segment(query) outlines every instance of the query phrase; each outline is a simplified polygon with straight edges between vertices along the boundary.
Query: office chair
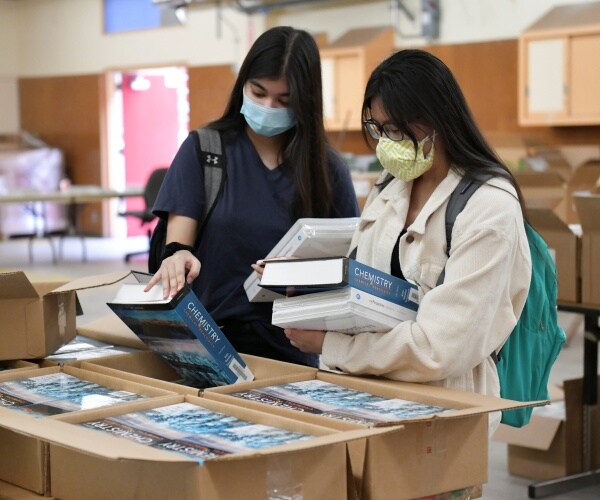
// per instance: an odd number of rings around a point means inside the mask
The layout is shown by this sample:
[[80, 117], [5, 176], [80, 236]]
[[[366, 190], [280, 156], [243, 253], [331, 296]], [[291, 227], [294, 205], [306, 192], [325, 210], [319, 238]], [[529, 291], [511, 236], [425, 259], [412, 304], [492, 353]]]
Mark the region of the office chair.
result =
[[[163, 181], [168, 169], [166, 168], [157, 168], [151, 172], [144, 189], [144, 196], [145, 208], [142, 210], [134, 210], [121, 212], [117, 215], [125, 217], [133, 217], [139, 219], [142, 226], [150, 224], [156, 217], [152, 212], [152, 209]], [[125, 255], [125, 261], [128, 262], [132, 256], [147, 254], [148, 250], [133, 252]], [[148, 249], [149, 249], [152, 231], [149, 227], [147, 230], [148, 240]]]

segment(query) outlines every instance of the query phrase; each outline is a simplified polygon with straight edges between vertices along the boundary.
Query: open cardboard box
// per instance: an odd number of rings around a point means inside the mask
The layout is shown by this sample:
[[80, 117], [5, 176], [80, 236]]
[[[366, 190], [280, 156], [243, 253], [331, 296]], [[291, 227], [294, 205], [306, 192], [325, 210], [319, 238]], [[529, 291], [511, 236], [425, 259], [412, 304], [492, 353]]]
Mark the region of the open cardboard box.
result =
[[52, 500], [52, 497], [48, 497], [43, 495], [37, 494], [28, 490], [24, 489], [3, 481], [0, 481], [0, 499], [21, 500], [38, 500], [42, 499], [47, 500]]
[[557, 270], [558, 286], [558, 300], [572, 302], [580, 302], [580, 242], [578, 237], [574, 234], [566, 223], [558, 217], [553, 210], [545, 208], [532, 208], [527, 210], [527, 215], [531, 224], [540, 234], [546, 242], [549, 248], [554, 251], [554, 256]]
[[107, 314], [81, 325], [77, 325], [77, 333], [81, 335], [111, 344], [125, 346], [142, 349], [147, 349], [147, 347], [127, 326], [117, 315], [111, 312], [110, 314]]
[[600, 180], [600, 159], [596, 159], [587, 161], [575, 169], [568, 183], [566, 201], [565, 205], [566, 211], [566, 222], [570, 224], [577, 224], [581, 223], [578, 210], [576, 206], [575, 197], [576, 193], [580, 191], [593, 191]]
[[39, 368], [38, 364], [27, 361], [19, 360], [15, 360], [13, 361], [4, 361], [0, 362], [0, 374], [11, 373], [16, 371], [29, 370]]
[[2, 324], [0, 347], [0, 360], [9, 360], [42, 358], [54, 352], [60, 347], [73, 339], [76, 333], [77, 291], [112, 284], [124, 279], [132, 273], [113, 273], [77, 279], [66, 283], [62, 281], [47, 281], [29, 278], [23, 271], [0, 273], [0, 324]]
[[600, 194], [596, 194], [589, 192], [575, 192], [574, 197], [582, 229], [581, 246], [581, 301], [585, 304], [589, 304], [593, 306], [600, 306]]
[[[150, 351], [142, 351], [118, 356], [103, 358], [82, 362], [80, 366], [85, 369], [146, 384], [151, 384], [155, 386], [181, 394], [199, 395], [204, 389], [199, 389], [183, 385], [179, 382], [180, 376], [164, 361], [157, 355]], [[312, 375], [318, 369], [306, 366], [240, 353], [240, 355], [254, 375], [254, 381], [268, 382], [270, 380], [293, 374], [305, 374]], [[245, 387], [247, 382], [239, 382], [234, 387]]]
[[0, 359], [5, 360], [30, 359], [42, 357], [53, 352], [65, 343], [71, 340], [75, 335], [76, 299], [75, 291], [61, 288], [64, 282], [48, 281], [31, 281], [23, 271], [0, 273], [0, 324], [4, 325], [1, 330]]
[[[582, 379], [564, 381], [564, 401], [555, 390], [555, 395], [550, 394], [553, 401], [550, 406], [534, 409], [530, 423], [522, 428], [517, 428], [501, 425], [494, 435], [493, 440], [508, 443], [508, 470], [510, 474], [538, 480], [546, 480], [579, 473], [583, 471], [582, 452], [583, 448], [582, 433], [582, 402], [583, 384]], [[592, 441], [591, 446], [593, 451], [592, 462], [592, 469], [600, 468], [600, 413], [596, 408], [592, 413]]]
[[[50, 491], [53, 496], [64, 500], [85, 498], [89, 500], [112, 498], [169, 498], [176, 492], [177, 498], [227, 499], [242, 498], [250, 500], [297, 495], [302, 498], [321, 498], [345, 500], [356, 495], [349, 475], [347, 441], [386, 431], [382, 429], [341, 432], [297, 419], [289, 419], [238, 405], [234, 406], [191, 396], [175, 395], [167, 398], [134, 402], [120, 408], [112, 407], [85, 414], [72, 414], [60, 420], [45, 421], [13, 415], [0, 419], [0, 425], [37, 441], [46, 443], [51, 466]], [[87, 429], [73, 424], [176, 403], [189, 402], [245, 420], [310, 434], [317, 437], [291, 444], [272, 447], [207, 459], [201, 464], [189, 458], [150, 447], [118, 437]]]
[[566, 205], [567, 183], [559, 173], [554, 171], [545, 171], [541, 172], [529, 171], [524, 172], [515, 172], [515, 178], [522, 192], [525, 202], [526, 208], [540, 208], [553, 210], [562, 220], [566, 221]]
[[[50, 420], [63, 419], [67, 414], [36, 418], [21, 412], [0, 407], [0, 479], [40, 494], [48, 494], [49, 465], [48, 461], [47, 446], [42, 440], [30, 437], [14, 431], [4, 423], [16, 419], [29, 419], [41, 422], [42, 427]], [[125, 390], [145, 395], [151, 398], [159, 398], [173, 393], [155, 387], [147, 386], [97, 373], [90, 372], [73, 367], [51, 367], [0, 374], [0, 382], [15, 380], [61, 372], [68, 374], [118, 390]], [[87, 414], [90, 410], [83, 410], [75, 413]], [[114, 406], [122, 406], [130, 403], [123, 403]]]
[[[350, 460], [360, 499], [388, 499], [391, 491], [396, 499], [422, 497], [479, 485], [487, 482], [488, 460], [488, 413], [504, 409], [522, 407], [529, 404], [482, 396], [477, 394], [426, 385], [336, 374], [319, 371], [312, 377], [301, 375], [284, 377], [279, 380], [272, 380], [267, 384], [256, 382], [243, 384], [246, 389], [268, 385], [274, 385], [313, 379], [321, 380], [388, 398], [397, 398], [456, 409], [452, 411], [389, 423], [403, 425], [402, 431], [391, 431], [383, 435], [377, 435], [349, 443]], [[365, 427], [358, 424], [241, 399], [234, 397], [229, 393], [244, 389], [237, 386], [226, 386], [204, 390], [203, 397], [233, 404], [243, 400], [247, 406], [291, 418], [301, 418], [305, 421], [338, 429], [356, 429]]]

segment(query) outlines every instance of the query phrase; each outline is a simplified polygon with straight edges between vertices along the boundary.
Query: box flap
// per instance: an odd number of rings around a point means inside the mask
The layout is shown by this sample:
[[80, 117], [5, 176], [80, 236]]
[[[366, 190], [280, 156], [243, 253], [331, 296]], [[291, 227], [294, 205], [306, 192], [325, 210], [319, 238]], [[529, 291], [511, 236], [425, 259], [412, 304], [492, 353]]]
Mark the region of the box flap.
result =
[[527, 217], [529, 221], [536, 230], [541, 231], [546, 230], [564, 232], [569, 234], [573, 234], [569, 227], [554, 211], [547, 208], [527, 208]]
[[516, 172], [515, 177], [520, 187], [560, 187], [564, 185], [565, 181], [559, 173], [554, 171], [536, 172], [526, 171], [528, 172]]
[[0, 273], [0, 300], [24, 298], [39, 298], [39, 295], [23, 271], [16, 272]]
[[538, 450], [548, 450], [550, 447], [563, 420], [557, 418], [538, 416], [534, 414], [531, 419], [528, 425], [520, 428], [517, 428], [502, 424], [499, 427], [493, 435], [493, 440], [504, 442], [508, 444], [515, 445]]
[[569, 187], [576, 189], [588, 189], [594, 187], [596, 183], [600, 178], [600, 159], [593, 160], [590, 160], [579, 166], [573, 173], [569, 183]]
[[103, 286], [115, 284], [129, 276], [133, 276], [132, 271], [126, 271], [124, 272], [117, 272], [79, 278], [55, 289], [52, 293], [62, 293], [71, 291], [80, 290]]
[[583, 232], [583, 234], [600, 231], [600, 194], [595, 194], [590, 192], [580, 191], [574, 192], [574, 199], [577, 211]]
[[138, 338], [117, 315], [112, 313], [105, 315], [81, 325], [77, 325], [77, 333], [85, 336], [111, 344], [138, 348], [144, 350], [148, 349], [144, 342]]

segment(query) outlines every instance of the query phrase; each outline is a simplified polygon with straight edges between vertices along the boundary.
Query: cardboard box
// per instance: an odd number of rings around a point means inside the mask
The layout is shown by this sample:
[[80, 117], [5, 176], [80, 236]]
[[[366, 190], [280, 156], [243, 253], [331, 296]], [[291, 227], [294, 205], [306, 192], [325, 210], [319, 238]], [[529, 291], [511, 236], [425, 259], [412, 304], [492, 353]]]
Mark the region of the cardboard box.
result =
[[27, 370], [38, 368], [38, 365], [35, 363], [19, 360], [13, 361], [4, 361], [0, 362], [0, 374], [4, 374], [10, 372], [18, 371]]
[[[250, 500], [278, 497], [324, 498], [344, 500], [355, 494], [348, 472], [346, 441], [388, 430], [340, 432], [299, 420], [293, 420], [239, 406], [233, 406], [191, 396], [176, 395], [158, 400], [132, 403], [118, 409], [114, 407], [82, 415], [71, 414], [62, 421], [55, 420], [44, 422], [35, 419], [14, 417], [0, 420], [0, 424], [15, 433], [20, 433], [47, 444], [49, 460], [51, 464], [50, 490], [52, 495], [63, 500], [86, 498], [90, 500], [112, 498], [168, 498], [176, 492], [178, 498], [226, 499], [242, 498]], [[246, 420], [315, 435], [315, 438], [291, 444], [232, 454], [205, 460], [202, 465], [191, 459], [74, 425], [80, 422], [184, 401], [190, 402]]]
[[[519, 429], [501, 425], [492, 439], [508, 443], [508, 469], [510, 474], [538, 480], [546, 480], [583, 472], [582, 452], [583, 448], [582, 420], [583, 400], [582, 402], [583, 386], [582, 378], [564, 381], [564, 401], [555, 401], [549, 407], [535, 408], [530, 423], [526, 426]], [[592, 469], [600, 468], [600, 412], [596, 407], [591, 414], [591, 423], [592, 433], [590, 446], [592, 450]]]
[[[81, 368], [145, 384], [149, 384], [181, 394], [199, 395], [203, 391], [210, 390], [213, 388], [200, 389], [179, 384], [180, 377], [170, 366], [157, 355], [149, 350], [124, 355], [88, 361], [81, 363]], [[254, 380], [263, 382], [293, 374], [303, 374], [312, 375], [318, 369], [306, 366], [278, 361], [266, 358], [245, 354], [240, 354], [254, 375]], [[250, 382], [242, 382], [235, 384], [236, 388], [245, 388]]]
[[75, 335], [76, 299], [75, 291], [59, 288], [65, 283], [57, 282], [30, 281], [23, 271], [0, 273], [0, 287], [3, 291], [0, 297], [0, 324], [4, 325], [1, 330], [0, 359], [5, 360], [30, 359], [42, 357], [53, 352], [65, 343], [71, 340]]
[[0, 481], [0, 499], [21, 500], [38, 500], [43, 499], [48, 500], [52, 500], [52, 497], [43, 496], [3, 481]]
[[[0, 408], [0, 479], [40, 494], [49, 494], [49, 474], [48, 451], [46, 443], [41, 440], [14, 431], [3, 423], [17, 419], [34, 420], [42, 422], [42, 428], [48, 420], [63, 419], [67, 414], [38, 418], [5, 408]], [[147, 386], [72, 367], [51, 367], [0, 374], [0, 382], [60, 372], [68, 374], [119, 390], [127, 390], [146, 395], [152, 398], [159, 398], [173, 393], [155, 387]], [[84, 410], [76, 413], [86, 414], [91, 410]], [[124, 403], [114, 406], [122, 406], [129, 403]]]
[[114, 314], [112, 313], [105, 315], [81, 325], [77, 325], [77, 333], [81, 335], [111, 344], [131, 347], [146, 350], [147, 346]]
[[[336, 384], [385, 397], [403, 399], [452, 408], [457, 410], [401, 421], [403, 429], [349, 443], [350, 460], [360, 499], [388, 499], [392, 490], [396, 499], [428, 496], [485, 483], [487, 479], [488, 459], [488, 413], [508, 408], [516, 408], [527, 404], [432, 386], [345, 375], [340, 375], [318, 371], [311, 379], [304, 376], [285, 377], [277, 381], [271, 380], [269, 384], [251, 383], [245, 384], [249, 388], [315, 379], [331, 382]], [[301, 418], [305, 421], [338, 429], [355, 429], [364, 427], [356, 424], [251, 401], [242, 400], [250, 407], [292, 418]], [[230, 386], [205, 390], [202, 397], [230, 403], [241, 401], [228, 394], [241, 388]]]
[[132, 273], [114, 273], [78, 279], [65, 284], [65, 282], [32, 280], [22, 271], [11, 272], [0, 273], [0, 288], [3, 292], [0, 296], [0, 324], [2, 324], [0, 344], [0, 360], [34, 359], [44, 357], [54, 352], [60, 347], [74, 338], [76, 333], [76, 324], [77, 302], [76, 291], [116, 283]]
[[566, 221], [566, 201], [567, 185], [564, 179], [558, 172], [548, 171], [539, 172], [531, 171], [524, 172], [515, 172], [515, 177], [524, 197], [526, 208], [540, 208], [553, 210], [563, 221]]
[[532, 208], [527, 211], [528, 219], [534, 228], [538, 231], [554, 254], [557, 271], [558, 285], [558, 301], [577, 302], [581, 301], [580, 292], [580, 242], [578, 237], [572, 232], [567, 224], [557, 216], [555, 212], [549, 209], [539, 208]]
[[574, 198], [582, 228], [581, 249], [581, 302], [595, 306], [600, 306], [600, 198], [600, 194], [576, 192]]
[[535, 408], [529, 424], [521, 428], [515, 428], [502, 424], [493, 436], [494, 440], [508, 443], [508, 470], [510, 474], [538, 480], [545, 480], [560, 477], [566, 475], [565, 411], [564, 401], [557, 401], [546, 407]]
[[568, 183], [566, 201], [565, 205], [566, 211], [566, 222], [570, 224], [577, 224], [581, 223], [574, 197], [576, 192], [583, 191], [593, 191], [600, 180], [600, 159], [589, 160], [578, 167], [574, 170], [571, 178]]

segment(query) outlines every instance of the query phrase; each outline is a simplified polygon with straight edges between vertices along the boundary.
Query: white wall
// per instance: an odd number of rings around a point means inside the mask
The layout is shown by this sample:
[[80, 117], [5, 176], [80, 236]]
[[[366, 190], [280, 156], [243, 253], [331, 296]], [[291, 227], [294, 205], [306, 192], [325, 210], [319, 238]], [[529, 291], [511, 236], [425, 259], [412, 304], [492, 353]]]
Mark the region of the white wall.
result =
[[[314, 33], [325, 32], [331, 41], [348, 30], [357, 27], [389, 25], [391, 21], [390, 1], [349, 1], [345, 7], [336, 7], [326, 4], [291, 8], [272, 12], [268, 17], [259, 14], [248, 16], [231, 7], [223, 7], [224, 22], [218, 23], [216, 9], [211, 6], [196, 6], [188, 8], [188, 23], [182, 26], [107, 35], [103, 33], [102, 0], [0, 0], [0, 132], [18, 131], [17, 94], [16, 78], [21, 77], [98, 73], [106, 70], [179, 64], [193, 65], [239, 64], [253, 39], [269, 25], [286, 24], [305, 29]], [[440, 36], [436, 43], [453, 43], [514, 38], [525, 28], [555, 5], [595, 0], [441, 0], [441, 16]], [[400, 11], [398, 19], [398, 29], [408, 37], [398, 37], [397, 46], [425, 43], [421, 38], [411, 36], [419, 33], [418, 25], [411, 23]], [[414, 12], [418, 12], [419, 0], [404, 0], [405, 5]]]
[[16, 3], [5, 0], [0, 0], [0, 134], [9, 133], [13, 133], [18, 130], [19, 126], [18, 109], [18, 95], [17, 78], [18, 72], [16, 48], [17, 42]]
[[[587, 3], [599, 0], [440, 0], [440, 10], [441, 14], [439, 38], [431, 43], [442, 44], [462, 43], [515, 38], [530, 25], [554, 6], [578, 3]], [[344, 8], [337, 8], [327, 3], [300, 7], [290, 8], [285, 11], [274, 11], [268, 23], [275, 25], [287, 24], [306, 29], [316, 33], [323, 32], [328, 33], [331, 42], [349, 29], [362, 27], [391, 25], [393, 16], [390, 0], [373, 0], [355, 3]], [[419, 45], [426, 42], [420, 35], [420, 0], [403, 0], [403, 3], [411, 13], [415, 14], [415, 21], [411, 21], [403, 12], [399, 10], [396, 25], [398, 32], [402, 34], [397, 37], [397, 46]]]

